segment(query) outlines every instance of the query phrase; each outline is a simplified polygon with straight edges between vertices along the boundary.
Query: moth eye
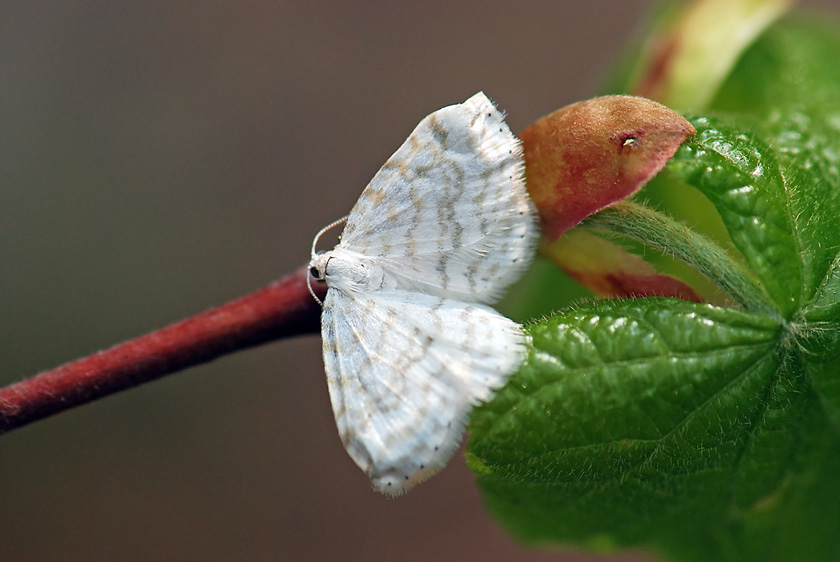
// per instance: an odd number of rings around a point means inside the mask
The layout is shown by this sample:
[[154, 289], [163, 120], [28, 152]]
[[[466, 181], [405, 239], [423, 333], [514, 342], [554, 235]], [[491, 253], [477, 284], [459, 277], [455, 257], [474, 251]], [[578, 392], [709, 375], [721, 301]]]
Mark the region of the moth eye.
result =
[[314, 267], [311, 267], [309, 271], [310, 275], [316, 279], [320, 279], [320, 273], [317, 268], [313, 266]]

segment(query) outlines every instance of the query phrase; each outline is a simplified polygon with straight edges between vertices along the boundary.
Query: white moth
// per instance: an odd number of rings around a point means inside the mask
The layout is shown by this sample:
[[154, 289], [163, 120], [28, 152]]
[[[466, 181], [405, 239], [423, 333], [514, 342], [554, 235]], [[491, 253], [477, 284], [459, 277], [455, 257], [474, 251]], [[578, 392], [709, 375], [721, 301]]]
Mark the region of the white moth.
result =
[[537, 236], [536, 215], [523, 183], [524, 163], [520, 141], [510, 132], [503, 115], [482, 92], [462, 103], [443, 108], [424, 118], [398, 150], [375, 175], [348, 216], [340, 242], [332, 251], [316, 255], [314, 240], [309, 270], [328, 285], [322, 313], [323, 355], [333, 410], [341, 439], [353, 461], [369, 476], [376, 491], [398, 496], [443, 468], [459, 445], [472, 406], [489, 399], [524, 360], [526, 337], [520, 326], [489, 308], [507, 286], [519, 278], [532, 259]]

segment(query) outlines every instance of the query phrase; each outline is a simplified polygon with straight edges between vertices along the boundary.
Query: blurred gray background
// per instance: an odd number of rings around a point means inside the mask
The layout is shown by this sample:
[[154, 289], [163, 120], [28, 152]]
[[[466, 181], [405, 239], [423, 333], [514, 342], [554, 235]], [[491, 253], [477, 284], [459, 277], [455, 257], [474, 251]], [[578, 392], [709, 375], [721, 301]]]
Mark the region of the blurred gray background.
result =
[[[313, 235], [323, 225], [346, 214], [371, 176], [427, 113], [483, 90], [507, 111], [514, 132], [551, 110], [594, 94], [616, 56], [638, 30], [653, 2], [582, 1], [394, 3], [288, 2], [60, 2], [8, 0], [0, 3], [0, 383], [6, 384], [149, 331], [251, 291], [305, 264]], [[279, 342], [230, 356], [12, 432], [0, 439], [0, 560], [66, 560], [594, 560], [595, 555], [521, 548], [484, 513], [471, 473], [459, 454], [444, 472], [404, 497], [392, 501], [376, 494], [342, 448], [332, 418], [317, 336]], [[835, 6], [835, 0], [805, 4]]]

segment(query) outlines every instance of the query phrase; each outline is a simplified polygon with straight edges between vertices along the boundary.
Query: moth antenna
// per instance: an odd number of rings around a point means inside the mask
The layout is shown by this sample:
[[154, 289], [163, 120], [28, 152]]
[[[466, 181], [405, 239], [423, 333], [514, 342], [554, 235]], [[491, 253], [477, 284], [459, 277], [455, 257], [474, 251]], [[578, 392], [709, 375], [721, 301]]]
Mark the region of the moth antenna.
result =
[[311, 285], [311, 279], [312, 275], [308, 269], [306, 274], [307, 280], [307, 287], [311, 295], [314, 299], [321, 306], [323, 306], [323, 302], [317, 297]]
[[311, 251], [311, 257], [313, 260], [316, 256], [316, 252], [315, 248], [320, 237], [326, 232], [334, 227], [346, 222], [349, 216], [345, 216], [333, 222], [322, 228], [316, 235], [313, 240]]

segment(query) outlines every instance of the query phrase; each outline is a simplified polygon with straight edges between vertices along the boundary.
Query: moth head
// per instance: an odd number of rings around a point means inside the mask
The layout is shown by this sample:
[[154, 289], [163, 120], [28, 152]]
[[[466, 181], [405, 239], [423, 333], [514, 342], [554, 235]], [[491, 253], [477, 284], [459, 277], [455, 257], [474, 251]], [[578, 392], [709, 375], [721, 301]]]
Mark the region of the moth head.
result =
[[311, 259], [309, 265], [309, 275], [307, 275], [307, 286], [311, 295], [319, 304], [323, 304], [319, 298], [315, 294], [311, 286], [311, 279], [314, 278], [320, 282], [324, 282], [326, 275], [326, 266], [331, 256], [322, 252], [316, 252], [316, 246], [320, 238], [325, 232], [334, 227], [345, 222], [347, 218], [346, 216], [321, 229], [313, 239], [311, 251]]
[[318, 252], [312, 256], [309, 265], [309, 274], [319, 282], [324, 282], [327, 275], [327, 264], [332, 257], [331, 252]]
[[318, 282], [323, 284], [327, 275], [327, 265], [332, 256], [331, 253], [319, 252], [317, 253], [313, 253], [309, 265], [307, 279], [307, 286], [311, 295], [319, 304], [323, 304], [321, 300], [316, 296], [311, 284], [312, 277]]

